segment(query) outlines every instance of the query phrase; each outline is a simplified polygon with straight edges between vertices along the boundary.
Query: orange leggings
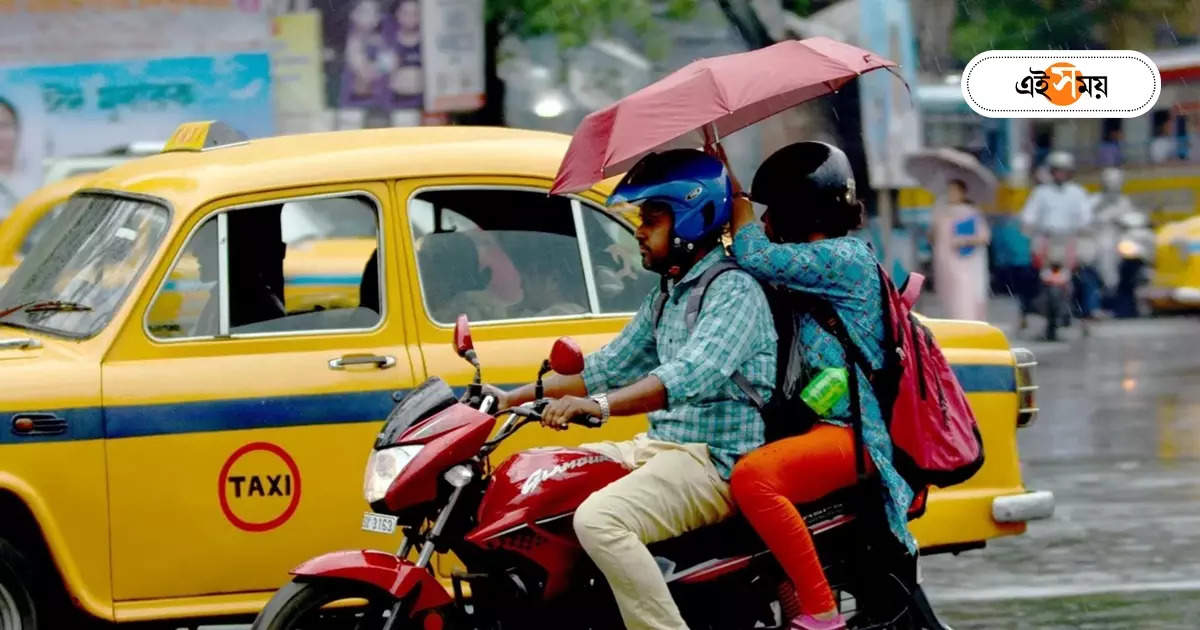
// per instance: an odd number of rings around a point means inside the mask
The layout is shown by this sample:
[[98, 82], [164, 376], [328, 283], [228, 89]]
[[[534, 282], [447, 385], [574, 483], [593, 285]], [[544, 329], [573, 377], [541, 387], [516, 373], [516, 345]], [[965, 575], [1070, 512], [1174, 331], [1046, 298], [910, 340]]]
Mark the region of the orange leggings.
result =
[[[806, 433], [767, 444], [742, 458], [735, 467], [731, 481], [732, 494], [739, 508], [778, 560], [796, 588], [802, 613], [816, 614], [835, 609], [835, 604], [809, 531], [795, 504], [815, 501], [839, 489], [852, 486], [856, 481], [852, 428], [820, 423]], [[868, 471], [873, 469], [867, 456]]]

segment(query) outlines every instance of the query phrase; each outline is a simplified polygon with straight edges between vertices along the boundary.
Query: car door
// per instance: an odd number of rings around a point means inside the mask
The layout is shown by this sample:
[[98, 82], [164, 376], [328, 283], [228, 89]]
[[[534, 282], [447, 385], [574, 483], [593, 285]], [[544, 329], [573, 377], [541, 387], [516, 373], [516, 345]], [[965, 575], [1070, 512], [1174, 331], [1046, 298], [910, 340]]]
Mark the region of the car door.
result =
[[[630, 226], [581, 198], [572, 199], [547, 195], [548, 181], [512, 179], [449, 178], [442, 180], [401, 183], [398, 192], [409, 213], [400, 238], [408, 239], [415, 257], [409, 288], [415, 308], [421, 355], [427, 374], [440, 376], [457, 388], [469, 382], [474, 371], [451, 347], [453, 321], [459, 313], [468, 314], [484, 380], [507, 388], [532, 381], [557, 336], [573, 336], [586, 351], [595, 350], [618, 333], [658, 279], [641, 268], [638, 248]], [[624, 439], [645, 428], [644, 420], [633, 418], [610, 423], [598, 431], [574, 427], [560, 434], [531, 425], [505, 443], [491, 458], [497, 464], [516, 450], [553, 444], [571, 445], [601, 439]]]
[[404, 326], [405, 296], [397, 290], [401, 267], [389, 229], [390, 189], [384, 183], [264, 193], [218, 205], [184, 225], [154, 294], [141, 301], [138, 320], [125, 331], [102, 367], [111, 507], [113, 587], [116, 600], [141, 600], [275, 589], [287, 579], [287, 572], [302, 560], [334, 549], [378, 544], [378, 540], [358, 533], [363, 508], [362, 471], [379, 423], [391, 407], [391, 393], [414, 385]]

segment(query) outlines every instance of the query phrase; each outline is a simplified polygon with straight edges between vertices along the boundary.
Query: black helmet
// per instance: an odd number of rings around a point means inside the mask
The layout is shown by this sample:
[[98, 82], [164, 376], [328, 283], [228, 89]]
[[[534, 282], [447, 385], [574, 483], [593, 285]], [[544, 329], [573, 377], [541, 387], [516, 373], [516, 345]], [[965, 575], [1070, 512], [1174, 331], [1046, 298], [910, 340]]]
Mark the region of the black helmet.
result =
[[808, 141], [791, 144], [777, 151], [765, 160], [758, 170], [752, 183], [751, 198], [754, 202], [766, 205], [770, 211], [772, 224], [785, 237], [803, 237], [815, 232], [823, 232], [835, 235], [843, 234], [860, 226], [862, 219], [862, 208], [857, 199], [854, 175], [848, 158], [842, 150], [825, 142]]

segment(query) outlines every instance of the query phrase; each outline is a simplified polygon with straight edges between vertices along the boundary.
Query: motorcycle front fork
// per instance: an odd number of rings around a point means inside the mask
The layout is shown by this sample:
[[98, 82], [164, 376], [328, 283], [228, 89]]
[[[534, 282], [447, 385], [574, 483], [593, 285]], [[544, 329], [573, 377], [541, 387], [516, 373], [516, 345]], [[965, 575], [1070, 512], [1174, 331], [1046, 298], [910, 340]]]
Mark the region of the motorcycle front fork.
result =
[[[439, 514], [433, 526], [424, 537], [424, 542], [415, 565], [419, 569], [427, 569], [436, 548], [436, 542], [445, 527], [454, 508], [466, 486], [462, 485], [455, 488], [445, 506]], [[391, 609], [389, 617], [382, 630], [393, 630], [394, 626], [400, 618], [404, 606], [407, 602], [407, 598], [400, 598], [394, 603]], [[405, 536], [400, 548], [397, 552], [397, 557], [403, 560], [408, 556], [414, 546], [409, 537]]]

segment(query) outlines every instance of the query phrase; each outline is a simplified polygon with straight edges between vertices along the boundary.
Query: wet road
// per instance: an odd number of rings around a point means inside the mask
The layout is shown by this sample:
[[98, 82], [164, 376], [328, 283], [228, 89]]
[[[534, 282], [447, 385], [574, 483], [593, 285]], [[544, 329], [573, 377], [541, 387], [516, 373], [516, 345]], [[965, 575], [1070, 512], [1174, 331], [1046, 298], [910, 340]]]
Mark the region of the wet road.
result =
[[1024, 478], [1030, 488], [1053, 490], [1057, 496], [1057, 510], [1053, 519], [1032, 524], [1024, 536], [993, 541], [988, 548], [958, 556], [932, 557], [924, 564], [926, 585], [939, 610], [955, 628], [1200, 628], [1200, 317], [1100, 322], [1085, 339], [1072, 330], [1068, 343], [1048, 344], [1013, 339], [1013, 344], [1029, 346], [1038, 354], [1041, 416], [1037, 424], [1020, 432], [1020, 444]]

